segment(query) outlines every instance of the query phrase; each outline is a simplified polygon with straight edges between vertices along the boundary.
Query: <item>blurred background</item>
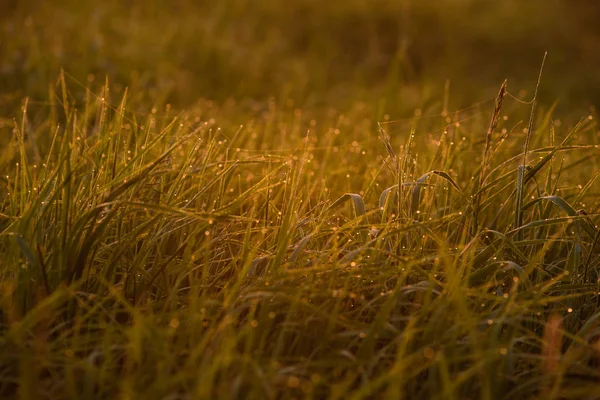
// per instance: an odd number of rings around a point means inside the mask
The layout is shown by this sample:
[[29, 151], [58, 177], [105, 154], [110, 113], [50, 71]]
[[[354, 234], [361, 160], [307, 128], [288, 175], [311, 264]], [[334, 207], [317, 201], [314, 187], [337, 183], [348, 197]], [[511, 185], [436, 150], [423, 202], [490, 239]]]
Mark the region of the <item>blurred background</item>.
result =
[[442, 98], [448, 81], [450, 97], [456, 106], [464, 106], [494, 96], [503, 79], [508, 78], [509, 90], [526, 98], [531, 96], [544, 52], [549, 51], [540, 95], [547, 104], [559, 99], [559, 107], [569, 108], [592, 105], [600, 99], [600, 1], [592, 0], [342, 0], [338, 1], [308, 0], [176, 0], [30, 1], [0, 0], [0, 106], [7, 110], [27, 96], [37, 100], [47, 98], [49, 87], [55, 83], [61, 67], [81, 86], [102, 85], [107, 76], [117, 91], [126, 86], [152, 103], [169, 103], [186, 108], [201, 98], [223, 101], [233, 98], [265, 99], [269, 97], [292, 99], [298, 104], [341, 104], [361, 98], [367, 102], [384, 95], [390, 98], [389, 107], [416, 106], [433, 98]]

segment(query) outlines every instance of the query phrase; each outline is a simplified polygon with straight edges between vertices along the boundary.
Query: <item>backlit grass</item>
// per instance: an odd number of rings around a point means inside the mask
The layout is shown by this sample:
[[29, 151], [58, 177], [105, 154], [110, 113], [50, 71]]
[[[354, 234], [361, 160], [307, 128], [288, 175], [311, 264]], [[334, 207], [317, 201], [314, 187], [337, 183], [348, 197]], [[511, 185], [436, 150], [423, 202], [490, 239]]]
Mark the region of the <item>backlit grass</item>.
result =
[[[112, 79], [99, 79], [103, 71], [89, 71], [89, 81], [71, 74], [67, 65], [43, 89], [26, 79], [20, 89], [33, 93], [3, 92], [6, 111], [0, 122], [0, 292], [0, 398], [130, 398], [134, 399], [295, 398], [333, 399], [400, 398], [595, 398], [600, 391], [598, 206], [598, 148], [600, 141], [595, 113], [580, 107], [562, 115], [538, 98], [534, 74], [528, 96], [519, 96], [508, 83], [482, 87], [478, 97], [461, 109], [452, 105], [453, 88], [441, 86], [438, 97], [428, 95], [428, 84], [396, 81], [392, 72], [373, 85], [368, 79], [329, 88], [326, 68], [315, 66], [318, 88], [301, 79], [304, 63], [284, 86], [269, 78], [267, 61], [272, 39], [247, 67], [257, 69], [257, 86], [228, 87], [221, 95], [189, 97], [195, 82], [181, 98], [160, 80], [177, 71], [152, 67], [132, 78], [132, 89], [123, 77], [135, 69], [119, 65]], [[542, 77], [541, 90], [554, 84]], [[208, 77], [205, 86], [219, 90]], [[309, 47], [308, 58], [321, 50]], [[134, 53], [132, 63], [146, 59]], [[47, 70], [41, 59], [34, 67]]]

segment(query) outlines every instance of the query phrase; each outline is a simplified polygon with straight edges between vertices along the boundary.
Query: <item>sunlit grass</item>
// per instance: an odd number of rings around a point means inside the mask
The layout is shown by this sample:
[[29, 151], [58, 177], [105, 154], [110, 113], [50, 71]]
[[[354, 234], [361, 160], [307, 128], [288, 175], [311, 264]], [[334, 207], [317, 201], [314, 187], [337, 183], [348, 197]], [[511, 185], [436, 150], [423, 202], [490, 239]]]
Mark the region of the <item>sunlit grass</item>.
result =
[[[424, 2], [410, 9], [401, 3], [350, 1], [343, 6], [308, 0], [296, 0], [294, 13], [273, 2], [229, 1], [210, 5], [133, 3], [130, 11], [116, 2], [45, 5], [34, 11], [19, 2], [0, 36], [3, 51], [0, 101], [0, 398], [278, 399], [462, 398], [595, 398], [600, 391], [598, 176], [599, 133], [594, 110], [538, 99], [535, 72], [527, 77], [530, 67], [505, 72], [533, 84], [511, 86], [512, 81], [483, 85], [453, 57], [462, 36], [444, 43], [449, 81], [430, 73], [444, 63], [418, 65], [436, 50], [435, 35], [418, 37], [423, 47], [404, 47], [420, 25], [403, 31], [393, 23], [396, 13], [408, 12], [422, 25], [446, 10]], [[557, 80], [551, 52], [540, 90], [557, 94], [572, 88]], [[495, 61], [481, 53], [476, 74], [497, 75]], [[547, 23], [543, 18], [506, 32], [509, 38]], [[482, 13], [483, 25], [511, 10], [508, 5]], [[456, 10], [440, 29], [470, 19]], [[586, 67], [564, 78], [586, 83]], [[559, 8], [548, 8], [545, 18], [557, 18]]]
[[[377, 124], [364, 104], [314, 121], [309, 112], [271, 102], [266, 110], [237, 127], [227, 124], [229, 109], [211, 105], [174, 115], [159, 107], [142, 117], [131, 112], [126, 93], [115, 99], [107, 85], [99, 94], [87, 92], [85, 106], [74, 105], [67, 77], [60, 77], [44, 124], [32, 124], [26, 100], [19, 120], [2, 128], [13, 137], [3, 153], [2, 228], [2, 394], [62, 398], [130, 396], [156, 398], [190, 395], [194, 397], [300, 397], [361, 398], [386, 395], [392, 397], [573, 397], [592, 391], [598, 377], [596, 336], [598, 271], [595, 180], [598, 172], [584, 166], [597, 162], [597, 139], [594, 116], [586, 116], [575, 126], [555, 126], [549, 114], [536, 117], [526, 164], [523, 168], [524, 132], [509, 116], [528, 106], [508, 100], [494, 111], [491, 103], [443, 118], [435, 107], [412, 119], [413, 132], [404, 130], [401, 122]], [[489, 150], [484, 154], [486, 128], [490, 133]], [[492, 127], [486, 127], [485, 118], [494, 112]]]

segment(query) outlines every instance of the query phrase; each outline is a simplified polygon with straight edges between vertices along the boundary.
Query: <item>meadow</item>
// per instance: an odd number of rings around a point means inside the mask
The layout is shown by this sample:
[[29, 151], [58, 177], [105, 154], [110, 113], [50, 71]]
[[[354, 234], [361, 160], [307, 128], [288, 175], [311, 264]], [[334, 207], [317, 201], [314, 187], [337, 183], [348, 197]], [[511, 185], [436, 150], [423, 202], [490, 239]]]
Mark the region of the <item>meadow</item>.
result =
[[530, 399], [600, 399], [600, 252], [598, 220], [600, 133], [594, 104], [600, 99], [595, 2], [529, 1], [478, 2], [473, 0], [373, 1], [264, 0], [178, 1], [26, 2], [15, 0], [0, 4], [0, 398], [41, 399]]

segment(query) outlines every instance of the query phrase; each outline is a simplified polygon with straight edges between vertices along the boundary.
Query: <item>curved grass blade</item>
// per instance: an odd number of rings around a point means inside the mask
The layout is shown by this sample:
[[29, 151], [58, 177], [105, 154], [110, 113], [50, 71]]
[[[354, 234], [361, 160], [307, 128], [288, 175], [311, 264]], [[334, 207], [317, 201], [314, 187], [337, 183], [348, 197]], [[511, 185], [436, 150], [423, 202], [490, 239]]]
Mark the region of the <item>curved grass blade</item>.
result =
[[298, 258], [302, 251], [304, 247], [313, 236], [313, 234], [310, 234], [300, 240], [294, 249], [289, 259], [290, 262], [295, 262]]
[[[577, 211], [565, 200], [561, 196], [551, 195], [537, 198], [523, 205], [522, 209], [525, 210], [540, 202], [545, 200], [549, 201], [553, 203], [566, 213], [569, 217], [577, 217], [581, 214]], [[586, 218], [582, 218], [582, 227], [593, 239], [596, 234], [596, 229], [592, 223]]]
[[463, 195], [462, 191], [452, 177], [446, 172], [437, 170], [432, 171], [428, 172], [422, 176], [416, 181], [415, 186], [412, 193], [411, 202], [411, 215], [415, 213], [418, 209], [420, 201], [420, 194], [422, 186], [424, 186], [426, 180], [432, 175], [436, 175], [444, 179], [448, 182], [462, 195]]
[[363, 198], [359, 194], [353, 193], [346, 193], [329, 206], [327, 210], [330, 210], [341, 205], [350, 200], [352, 201], [354, 212], [356, 218], [361, 217], [367, 219], [366, 214], [366, 209]]

